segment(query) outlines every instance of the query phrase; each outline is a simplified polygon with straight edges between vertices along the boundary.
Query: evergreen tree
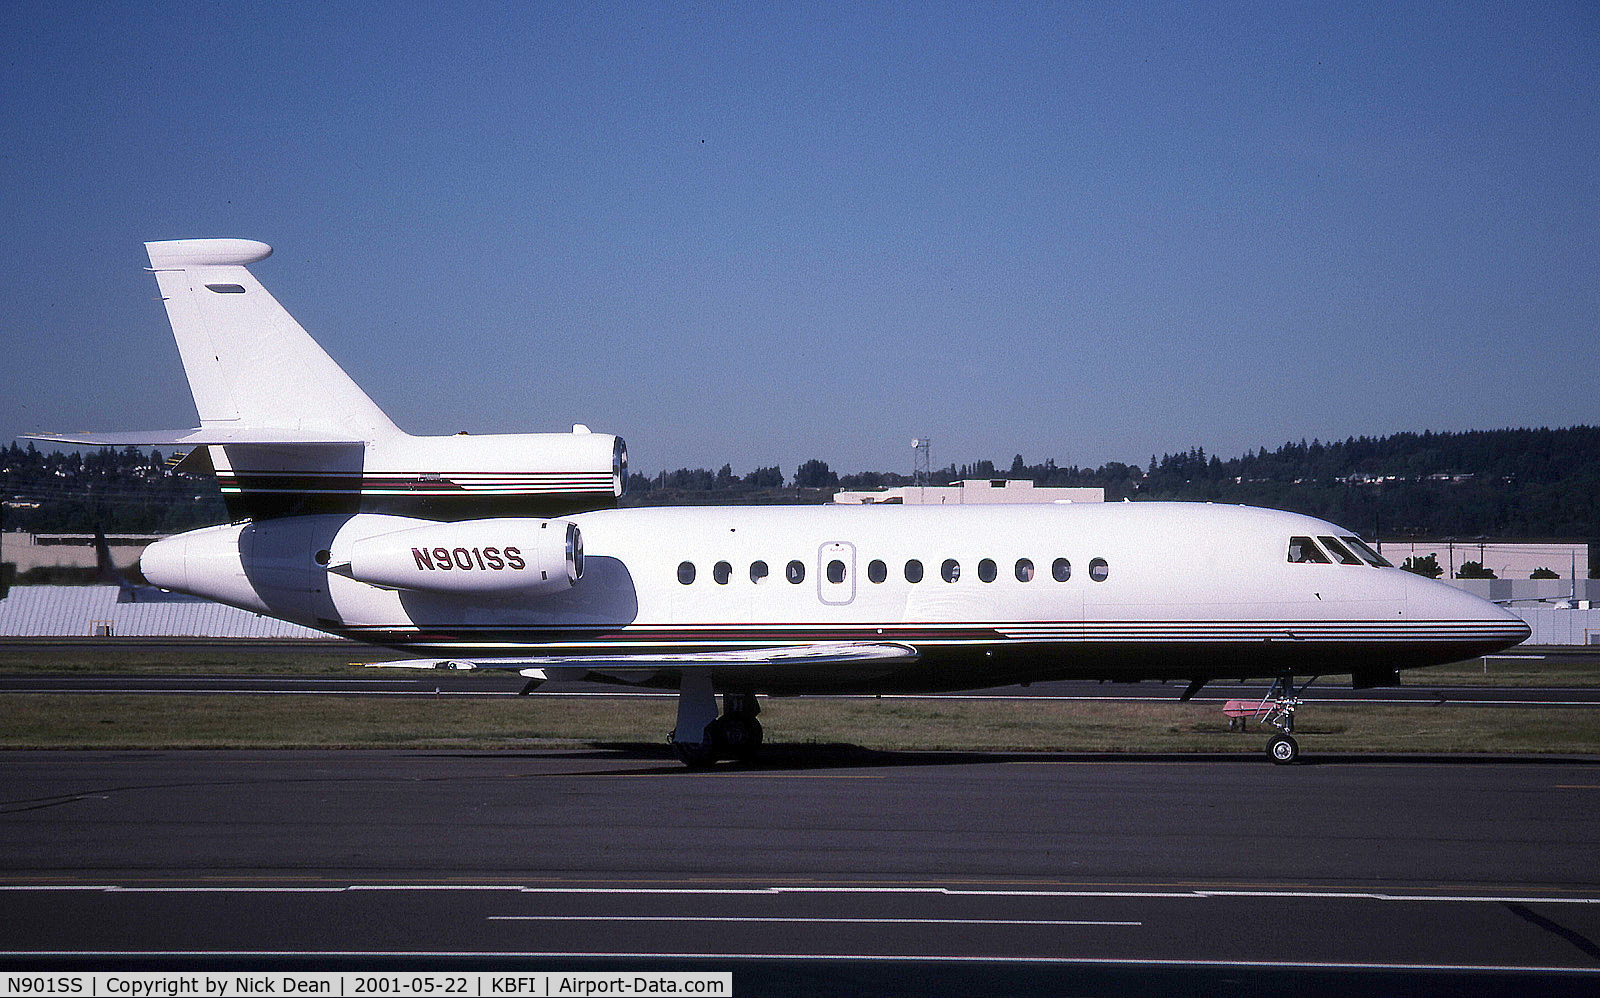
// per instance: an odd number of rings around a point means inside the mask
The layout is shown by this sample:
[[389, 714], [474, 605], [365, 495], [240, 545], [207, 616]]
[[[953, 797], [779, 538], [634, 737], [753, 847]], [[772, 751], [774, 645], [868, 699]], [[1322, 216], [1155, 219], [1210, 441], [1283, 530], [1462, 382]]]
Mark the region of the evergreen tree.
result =
[[811, 459], [800, 465], [795, 475], [795, 487], [800, 488], [823, 488], [838, 486], [838, 477], [836, 473], [832, 472], [826, 462], [816, 459]]
[[1419, 557], [1415, 556], [1406, 558], [1399, 568], [1431, 579], [1437, 579], [1444, 574], [1444, 569], [1439, 565], [1436, 555], [1430, 554]]

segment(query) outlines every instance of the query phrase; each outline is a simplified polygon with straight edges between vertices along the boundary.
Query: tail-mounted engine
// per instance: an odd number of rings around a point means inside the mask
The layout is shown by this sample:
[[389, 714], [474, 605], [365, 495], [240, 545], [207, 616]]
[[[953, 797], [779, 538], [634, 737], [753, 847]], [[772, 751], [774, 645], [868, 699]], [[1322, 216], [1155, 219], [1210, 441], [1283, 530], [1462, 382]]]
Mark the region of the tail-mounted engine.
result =
[[536, 595], [565, 591], [583, 576], [582, 538], [577, 525], [568, 521], [521, 518], [498, 518], [450, 523], [432, 523], [357, 540], [349, 546], [346, 563], [330, 566], [329, 570], [372, 585], [388, 588], [469, 595]]
[[153, 585], [320, 627], [336, 622], [340, 614], [333, 602], [339, 576], [386, 589], [476, 598], [547, 596], [567, 591], [583, 576], [583, 542], [577, 524], [563, 519], [509, 518], [446, 522], [373, 514], [291, 517], [205, 528], [156, 541], [141, 554], [140, 569]]

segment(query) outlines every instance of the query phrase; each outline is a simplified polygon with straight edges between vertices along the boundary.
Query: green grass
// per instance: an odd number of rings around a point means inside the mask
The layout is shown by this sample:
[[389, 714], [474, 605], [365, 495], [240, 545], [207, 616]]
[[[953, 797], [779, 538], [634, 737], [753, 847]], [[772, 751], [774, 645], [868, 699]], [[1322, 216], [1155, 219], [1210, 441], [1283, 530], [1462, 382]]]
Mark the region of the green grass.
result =
[[[662, 743], [675, 718], [671, 698], [534, 697], [530, 698], [388, 698], [242, 695], [0, 694], [0, 748], [428, 748], [627, 747]], [[1216, 706], [1173, 703], [1080, 703], [961, 700], [935, 703], [868, 698], [765, 699], [763, 717], [770, 744], [853, 745], [864, 749], [1074, 752], [1260, 752], [1267, 740], [1264, 731], [1232, 732]], [[1600, 753], [1600, 710], [1341, 704], [1301, 708], [1296, 734], [1307, 752]]]
[[1401, 680], [1410, 685], [1487, 685], [1511, 687], [1545, 686], [1550, 687], [1600, 687], [1600, 647], [1581, 646], [1563, 647], [1557, 649], [1539, 648], [1514, 648], [1498, 656], [1405, 672]]
[[0, 747], [260, 748], [291, 747], [384, 747], [574, 745], [603, 741], [661, 741], [674, 722], [672, 701], [631, 701], [622, 709], [565, 710], [546, 701], [507, 699], [252, 695], [0, 694], [0, 708], [6, 720], [0, 731]]
[[[675, 719], [673, 699], [565, 697], [442, 698], [251, 695], [0, 694], [0, 748], [347, 747], [432, 747], [629, 746], [662, 744]], [[1260, 752], [1267, 734], [1232, 732], [1215, 704], [1029, 701], [911, 700], [860, 698], [765, 699], [763, 719], [770, 744], [846, 744], [874, 750], [999, 750], [1071, 752]], [[1296, 733], [1306, 751], [1558, 753], [1600, 753], [1600, 709], [1516, 708], [1381, 704], [1315, 704], [1301, 709]], [[175, 650], [83, 643], [46, 648], [0, 644], [0, 673], [44, 675], [355, 675], [349, 663], [399, 656], [365, 647], [199, 646]], [[1600, 657], [1564, 654], [1538, 659], [1491, 659], [1489, 684], [1600, 686]], [[1411, 685], [1483, 685], [1484, 663], [1480, 660], [1405, 674]]]
[[304, 647], [264, 642], [259, 646], [242, 647], [236, 644], [148, 649], [120, 644], [96, 647], [90, 639], [52, 647], [0, 642], [0, 675], [220, 675], [261, 676], [354, 675], [351, 663], [384, 661], [408, 657], [399, 653], [357, 644]]

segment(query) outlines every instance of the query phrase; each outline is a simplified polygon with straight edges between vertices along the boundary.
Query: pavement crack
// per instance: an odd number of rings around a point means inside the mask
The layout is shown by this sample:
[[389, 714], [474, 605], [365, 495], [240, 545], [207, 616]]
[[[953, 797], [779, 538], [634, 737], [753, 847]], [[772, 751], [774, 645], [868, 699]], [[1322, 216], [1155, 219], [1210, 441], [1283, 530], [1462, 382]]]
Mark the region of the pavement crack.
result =
[[87, 800], [104, 800], [110, 798], [106, 795], [93, 795], [81, 794], [61, 797], [19, 802], [15, 802], [14, 805], [0, 806], [0, 814], [11, 814], [44, 809]]

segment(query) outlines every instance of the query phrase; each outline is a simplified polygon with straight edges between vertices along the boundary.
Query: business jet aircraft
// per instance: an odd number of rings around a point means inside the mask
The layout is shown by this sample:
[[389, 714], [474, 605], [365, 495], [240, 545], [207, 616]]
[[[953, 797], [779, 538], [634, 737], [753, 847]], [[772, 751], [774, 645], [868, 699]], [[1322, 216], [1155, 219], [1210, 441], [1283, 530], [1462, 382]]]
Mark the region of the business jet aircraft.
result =
[[141, 570], [153, 584], [427, 657], [398, 665], [433, 668], [513, 668], [534, 681], [588, 677], [680, 689], [673, 747], [689, 766], [751, 757], [762, 742], [757, 693], [948, 690], [1057, 679], [1186, 680], [1185, 700], [1212, 679], [1273, 678], [1271, 758], [1290, 763], [1299, 753], [1291, 733], [1298, 675], [1350, 674], [1356, 688], [1396, 683], [1398, 670], [1484, 655], [1523, 641], [1531, 630], [1513, 614], [1450, 586], [1397, 570], [1349, 530], [1309, 516], [1252, 507], [1163, 502], [947, 507], [866, 506], [615, 508], [627, 473], [623, 441], [576, 426], [570, 434], [417, 437], [400, 431], [246, 269], [272, 252], [253, 240], [206, 239], [146, 243], [201, 420], [196, 430], [36, 436], [86, 445], [172, 445], [205, 448], [237, 521], [160, 540], [143, 552]]

